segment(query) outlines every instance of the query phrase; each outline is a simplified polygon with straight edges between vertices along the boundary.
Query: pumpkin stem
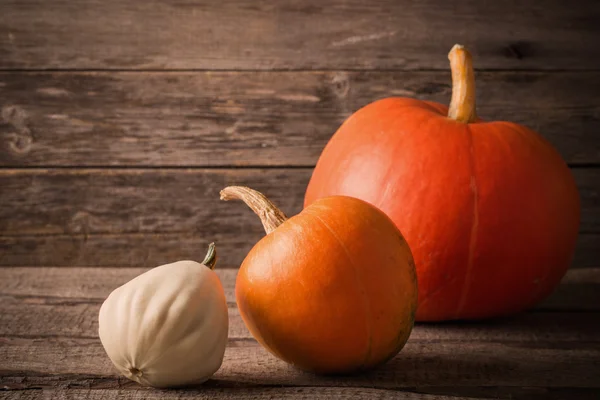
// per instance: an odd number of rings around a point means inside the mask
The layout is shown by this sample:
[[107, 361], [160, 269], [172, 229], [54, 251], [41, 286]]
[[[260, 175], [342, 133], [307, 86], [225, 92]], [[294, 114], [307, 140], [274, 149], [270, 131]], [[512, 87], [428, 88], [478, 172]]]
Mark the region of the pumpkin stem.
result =
[[217, 257], [216, 248], [214, 243], [210, 243], [207, 253], [202, 263], [202, 264], [206, 266], [212, 270], [215, 266], [217, 261]]
[[220, 199], [225, 201], [239, 199], [245, 202], [248, 207], [254, 211], [259, 217], [267, 234], [271, 233], [273, 231], [287, 219], [284, 213], [280, 210], [265, 196], [261, 193], [247, 187], [237, 186], [231, 186], [224, 189], [220, 192]]
[[452, 95], [448, 113], [448, 117], [460, 122], [466, 123], [470, 123], [477, 120], [475, 99], [475, 79], [471, 55], [470, 52], [461, 45], [456, 44], [451, 50], [448, 55], [450, 62], [452, 77]]

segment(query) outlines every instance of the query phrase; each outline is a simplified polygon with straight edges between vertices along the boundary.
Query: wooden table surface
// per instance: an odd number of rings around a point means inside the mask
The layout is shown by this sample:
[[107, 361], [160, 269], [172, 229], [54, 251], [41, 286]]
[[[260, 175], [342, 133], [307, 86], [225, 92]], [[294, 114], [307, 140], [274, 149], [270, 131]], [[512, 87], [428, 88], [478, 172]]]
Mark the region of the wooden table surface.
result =
[[[217, 398], [405, 398], [600, 399], [600, 45], [600, 2], [596, 0], [455, 0], [219, 0], [78, 0], [0, 0], [0, 399]], [[404, 96], [449, 103], [451, 89], [447, 52], [457, 42], [473, 51], [477, 80], [478, 115], [488, 120], [510, 120], [535, 128], [556, 147], [571, 168], [581, 194], [582, 214], [579, 238], [572, 267], [555, 295], [532, 311], [504, 320], [464, 323], [418, 324], [404, 350], [386, 365], [370, 373], [348, 377], [323, 377], [299, 372], [269, 355], [250, 337], [239, 316], [232, 293], [237, 266], [263, 233], [257, 218], [242, 205], [218, 202], [220, 188], [239, 183], [262, 191], [290, 216], [301, 209], [305, 187], [321, 150], [338, 126], [359, 107], [386, 96]], [[211, 241], [216, 241], [220, 252], [218, 272], [226, 288], [231, 321], [229, 345], [222, 368], [206, 385], [188, 391], [160, 391], [143, 388], [116, 375], [97, 338], [97, 312], [109, 291], [150, 267], [181, 259], [201, 259]]]
[[600, 268], [574, 269], [569, 272], [557, 292], [534, 310], [509, 318], [487, 322], [418, 324], [404, 349], [391, 361], [371, 372], [354, 376], [324, 377], [298, 371], [267, 353], [251, 336], [243, 324], [235, 304], [234, 289], [236, 269], [216, 269], [225, 287], [230, 316], [229, 341], [222, 367], [209, 382], [196, 388], [184, 390], [160, 390], [144, 388], [118, 375], [104, 351], [97, 335], [98, 323], [97, 316], [101, 303], [111, 290], [146, 270], [141, 268], [30, 268], [0, 268], [0, 341], [2, 348], [0, 376], [0, 397], [7, 399], [132, 399], [151, 398], [172, 399], [185, 397], [230, 399], [239, 398], [269, 399], [287, 397], [295, 399], [332, 398], [374, 399], [403, 398], [420, 399], [479, 398], [534, 399], [598, 399], [600, 389]]

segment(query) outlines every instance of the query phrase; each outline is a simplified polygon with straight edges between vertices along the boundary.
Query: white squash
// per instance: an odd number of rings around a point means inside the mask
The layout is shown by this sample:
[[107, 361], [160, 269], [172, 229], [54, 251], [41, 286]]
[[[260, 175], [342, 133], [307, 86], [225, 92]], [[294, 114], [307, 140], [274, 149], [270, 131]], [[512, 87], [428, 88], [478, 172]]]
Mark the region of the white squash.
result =
[[156, 387], [172, 387], [203, 383], [221, 367], [228, 336], [228, 312], [224, 292], [219, 279], [212, 269], [216, 261], [216, 254], [212, 243], [203, 264], [192, 261], [181, 261], [160, 266], [140, 275], [112, 292], [101, 307], [99, 315], [99, 337], [111, 361], [124, 376], [141, 384]]

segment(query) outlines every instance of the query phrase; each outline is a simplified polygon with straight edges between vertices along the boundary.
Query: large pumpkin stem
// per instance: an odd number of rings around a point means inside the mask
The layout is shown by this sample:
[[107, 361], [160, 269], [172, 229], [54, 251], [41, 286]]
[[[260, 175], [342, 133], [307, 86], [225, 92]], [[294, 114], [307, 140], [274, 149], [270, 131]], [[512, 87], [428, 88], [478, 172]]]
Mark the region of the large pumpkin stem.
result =
[[267, 234], [271, 233], [273, 231], [287, 219], [284, 213], [280, 210], [265, 196], [261, 193], [247, 187], [237, 186], [232, 186], [224, 188], [220, 193], [220, 199], [226, 201], [235, 199], [239, 199], [245, 202], [259, 217]]
[[217, 261], [217, 257], [216, 248], [214, 243], [210, 243], [207, 253], [202, 263], [204, 265], [213, 270], [215, 266]]
[[475, 80], [471, 54], [461, 45], [456, 44], [451, 50], [448, 55], [452, 73], [452, 96], [448, 113], [448, 117], [460, 122], [467, 123], [473, 122], [477, 120], [475, 98]]

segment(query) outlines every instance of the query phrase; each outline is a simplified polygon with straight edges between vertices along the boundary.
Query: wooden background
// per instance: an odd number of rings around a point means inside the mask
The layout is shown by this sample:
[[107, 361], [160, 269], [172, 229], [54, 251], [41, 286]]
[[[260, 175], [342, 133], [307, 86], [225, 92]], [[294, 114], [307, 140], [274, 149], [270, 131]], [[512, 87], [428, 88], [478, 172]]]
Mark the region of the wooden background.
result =
[[556, 146], [573, 169], [581, 193], [583, 209], [580, 239], [574, 266], [593, 266], [600, 257], [600, 36], [599, 1], [395, 1], [270, 1], [41, 1], [1, 0], [0, 28], [0, 266], [154, 266], [173, 259], [202, 257], [208, 242], [217, 241], [223, 264], [234, 267], [262, 234], [259, 220], [240, 204], [220, 204], [217, 191], [229, 184], [245, 184], [265, 192], [289, 215], [300, 210], [304, 190], [321, 149], [342, 121], [359, 108], [379, 98], [396, 95], [450, 102], [450, 76], [446, 54], [454, 43], [465, 44], [474, 54], [478, 77], [479, 114], [484, 118], [514, 120], [538, 130]]
[[[263, 232], [259, 221], [244, 205], [219, 202], [218, 191], [227, 185], [242, 184], [261, 190], [290, 216], [301, 209], [304, 190], [321, 149], [344, 119], [363, 105], [386, 96], [407, 96], [449, 103], [451, 84], [446, 53], [457, 42], [472, 50], [477, 71], [478, 113], [484, 118], [511, 120], [535, 128], [555, 145], [573, 170], [581, 194], [583, 215], [573, 269], [556, 295], [531, 315], [489, 328], [428, 327], [415, 331], [405, 357], [386, 370], [361, 378], [345, 389], [349, 382], [301, 375], [304, 392], [294, 385], [299, 377], [259, 351], [232, 307], [232, 344], [228, 349], [229, 361], [207, 393], [221, 393], [224, 387], [240, 395], [239, 382], [245, 382], [244, 393], [264, 397], [286, 395], [309, 398], [317, 392], [366, 398], [394, 398], [393, 390], [435, 384], [422, 399], [457, 393], [477, 397], [543, 398], [549, 393], [529, 387], [553, 386], [556, 399], [567, 393], [592, 397], [599, 383], [589, 375], [589, 363], [598, 358], [600, 255], [600, 3], [596, 0], [509, 1], [377, 0], [211, 1], [97, 0], [0, 0], [0, 293], [3, 304], [0, 331], [2, 384], [13, 389], [70, 386], [74, 397], [115, 398], [126, 382], [116, 379], [96, 339], [96, 314], [100, 302], [112, 288], [150, 267], [179, 259], [202, 259], [208, 243], [216, 240], [220, 256], [219, 272], [225, 281], [230, 302], [235, 269]], [[259, 375], [240, 377], [239, 372], [257, 363], [264, 368]], [[9, 398], [38, 398], [39, 392], [23, 390]], [[431, 351], [427, 365], [416, 361], [422, 349]], [[72, 355], [59, 365], [52, 361], [68, 348]], [[432, 346], [442, 334], [451, 345]], [[528, 354], [513, 344], [523, 340]], [[488, 354], [497, 350], [498, 358], [490, 362]], [[468, 358], [452, 358], [461, 351]], [[149, 391], [144, 396], [163, 396]]]

